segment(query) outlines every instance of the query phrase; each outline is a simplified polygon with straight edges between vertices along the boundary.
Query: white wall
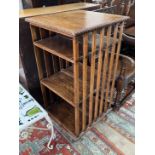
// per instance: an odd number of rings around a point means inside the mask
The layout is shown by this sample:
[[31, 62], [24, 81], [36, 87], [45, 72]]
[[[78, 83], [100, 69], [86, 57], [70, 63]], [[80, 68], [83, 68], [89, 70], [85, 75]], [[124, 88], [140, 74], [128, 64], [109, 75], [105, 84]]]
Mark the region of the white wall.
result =
[[23, 9], [22, 0], [19, 0], [19, 10]]

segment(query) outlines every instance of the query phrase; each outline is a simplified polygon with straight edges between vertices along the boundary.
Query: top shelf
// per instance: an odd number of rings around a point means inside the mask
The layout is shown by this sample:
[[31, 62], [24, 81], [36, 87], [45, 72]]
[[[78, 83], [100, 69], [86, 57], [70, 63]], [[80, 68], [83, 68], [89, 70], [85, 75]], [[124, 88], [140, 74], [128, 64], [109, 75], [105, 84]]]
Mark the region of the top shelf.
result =
[[74, 63], [73, 58], [72, 42], [72, 41], [63, 37], [58, 36], [54, 36], [54, 37], [47, 38], [34, 42], [34, 45], [54, 55], [59, 56], [59, 57], [68, 61], [72, 63]]

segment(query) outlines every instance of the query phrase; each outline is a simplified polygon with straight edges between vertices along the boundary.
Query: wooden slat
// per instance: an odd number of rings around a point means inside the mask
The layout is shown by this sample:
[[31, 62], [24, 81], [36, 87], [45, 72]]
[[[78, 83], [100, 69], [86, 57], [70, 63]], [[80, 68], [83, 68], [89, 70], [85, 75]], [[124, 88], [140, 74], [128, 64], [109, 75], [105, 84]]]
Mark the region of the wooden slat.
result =
[[107, 35], [106, 38], [107, 36], [106, 49], [104, 57], [103, 69], [102, 74], [102, 80], [101, 89], [101, 93], [100, 98], [101, 96], [100, 102], [99, 115], [101, 115], [103, 110], [103, 106], [104, 94], [106, 87], [105, 89], [106, 80], [107, 74], [106, 76], [107, 72], [106, 74], [108, 63], [108, 58], [109, 46], [110, 42], [111, 30], [111, 26], [109, 26], [107, 31]]
[[59, 62], [60, 70], [63, 69], [63, 62], [61, 58], [59, 56]]
[[110, 88], [110, 84], [112, 77], [110, 76], [115, 76], [113, 73], [113, 67], [114, 59], [115, 51], [116, 43], [118, 28], [118, 24], [116, 24], [114, 28], [114, 34], [113, 39], [114, 37], [112, 45], [112, 50], [110, 54], [111, 54], [110, 59], [109, 67], [108, 72], [108, 76], [106, 90], [106, 94], [104, 106], [104, 112], [106, 112], [108, 107], [109, 92]]
[[[43, 70], [42, 66], [41, 55], [39, 54], [41, 54], [39, 50], [40, 50], [40, 49], [34, 46], [34, 52], [36, 60], [37, 67], [38, 71], [39, 80], [42, 80], [44, 75], [43, 74]], [[42, 95], [43, 95], [44, 106], [47, 107], [48, 103], [47, 105], [48, 101], [47, 103], [46, 89], [41, 83], [40, 87], [41, 86]], [[36, 28], [34, 26], [30, 25], [31, 34], [32, 36], [32, 40], [33, 42], [37, 40], [38, 38], [37, 37]]]
[[53, 64], [54, 68], [54, 73], [55, 73], [59, 71], [60, 71], [59, 61], [59, 57], [58, 57], [54, 55], [52, 55]]
[[87, 92], [87, 65], [88, 57], [87, 59], [88, 53], [88, 33], [87, 33], [83, 35], [83, 80], [82, 78], [83, 82], [83, 96], [82, 111], [82, 130], [85, 130], [86, 126], [86, 108]]
[[113, 76], [111, 89], [110, 96], [110, 101], [109, 106], [111, 106], [114, 92], [115, 77], [115, 75], [116, 75], [118, 63], [120, 50], [122, 38], [123, 29], [124, 25], [124, 22], [122, 22], [120, 26], [119, 35], [119, 42], [118, 40], [117, 50], [115, 55], [116, 55], [114, 67], [114, 76]]
[[69, 63], [70, 62], [66, 61], [66, 68], [69, 67]]
[[[44, 54], [43, 52], [44, 56], [44, 59], [46, 71], [47, 78], [51, 73], [51, 69], [50, 68], [51, 64], [49, 58], [50, 58], [50, 54], [48, 52], [44, 51], [43, 50]], [[39, 28], [40, 34], [40, 38], [43, 39], [48, 37], [49, 36], [49, 32], [48, 31], [41, 28]]]
[[74, 96], [75, 112], [75, 133], [78, 137], [80, 131], [79, 120], [80, 122], [79, 117], [79, 66], [78, 62], [79, 52], [79, 46], [78, 41], [76, 37], [74, 37], [73, 40], [73, 51], [74, 67]]
[[49, 31], [49, 37], [55, 36], [57, 34], [55, 32]]
[[96, 119], [98, 114], [99, 106], [98, 108], [99, 102], [98, 104], [99, 100], [99, 94], [100, 90], [101, 76], [102, 62], [103, 53], [102, 48], [103, 50], [104, 35], [104, 30], [103, 28], [100, 32], [100, 43], [99, 56], [98, 65], [97, 69], [98, 67], [97, 74], [97, 78], [96, 91], [95, 106], [94, 120], [95, 119]]
[[90, 86], [90, 90], [89, 105], [89, 126], [92, 122], [93, 117], [92, 119], [93, 116], [93, 102], [94, 88], [94, 82], [95, 68], [95, 60], [96, 46], [96, 31], [97, 30], [93, 31], [92, 36], [92, 47], [91, 62], [91, 73], [90, 77], [91, 75]]
[[59, 62], [60, 70], [63, 68], [61, 58], [59, 56]]
[[53, 75], [56, 71], [55, 70], [54, 63], [54, 59], [52, 53], [51, 56], [51, 61], [52, 65]]

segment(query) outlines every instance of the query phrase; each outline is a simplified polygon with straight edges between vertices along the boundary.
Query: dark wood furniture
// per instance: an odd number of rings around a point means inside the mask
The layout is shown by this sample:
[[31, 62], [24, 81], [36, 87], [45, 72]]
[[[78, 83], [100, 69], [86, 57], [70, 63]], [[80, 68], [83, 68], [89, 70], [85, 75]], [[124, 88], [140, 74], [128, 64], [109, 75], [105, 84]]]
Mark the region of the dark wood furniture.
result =
[[113, 6], [101, 8], [94, 10], [93, 11], [102, 13], [100, 12], [105, 13], [115, 14], [116, 10], [115, 12], [117, 6], [115, 5], [113, 5]]
[[[25, 86], [34, 98], [40, 103], [42, 103], [42, 100], [40, 86], [38, 76], [36, 63], [34, 54], [33, 50], [33, 46], [32, 41], [31, 34], [30, 30], [29, 25], [25, 20], [26, 17], [29, 17], [41, 15], [58, 13], [67, 11], [83, 9], [95, 9], [99, 8], [99, 5], [97, 4], [85, 3], [75, 3], [73, 4], [68, 4], [57, 6], [48, 7], [44, 8], [35, 8], [20, 10], [19, 17], [19, 52], [21, 60], [21, 66], [23, 67], [22, 72], [22, 74], [20, 74], [20, 81], [23, 81], [23, 85], [24, 83], [26, 84]], [[59, 68], [58, 61], [55, 57], [54, 59], [55, 65], [55, 69]], [[22, 80], [24, 80], [25, 78], [25, 81]]]
[[59, 13], [62, 12], [76, 10], [80, 10], [84, 9], [89, 10], [93, 10], [99, 8], [99, 4], [87, 3], [86, 3], [80, 2], [82, 3], [77, 3], [67, 4], [56, 6], [43, 7], [33, 8], [20, 10], [19, 15], [20, 20], [22, 18], [23, 18], [35, 16], [49, 14]]
[[135, 37], [135, 26], [133, 26], [128, 28], [127, 28], [124, 33], [129, 36], [131, 37]]
[[[128, 90], [127, 89], [130, 82], [134, 79], [135, 75], [135, 63], [133, 59], [127, 56], [120, 54], [120, 56], [118, 66], [118, 75], [119, 75], [117, 79], [116, 80], [116, 88], [117, 94], [116, 92], [116, 97], [115, 101], [113, 105], [113, 108], [117, 110], [121, 107], [123, 100], [128, 96], [131, 92], [128, 92]], [[129, 90], [132, 91], [134, 88], [131, 90]], [[128, 94], [126, 93], [128, 93], [130, 93]]]
[[115, 10], [115, 14], [124, 15], [130, 16], [130, 18], [125, 24], [125, 33], [130, 36], [132, 35], [136, 35], [134, 34], [135, 32], [134, 33], [135, 29], [135, 0], [112, 0], [111, 2], [111, 6], [115, 5], [117, 6]]
[[111, 6], [116, 5], [117, 5], [116, 14], [125, 15], [129, 15], [130, 9], [134, 4], [136, 2], [133, 0], [111, 0], [111, 5], [110, 3]]
[[[100, 0], [98, 1], [102, 4], [102, 8], [98, 9], [99, 10], [95, 10], [93, 11], [102, 12], [111, 13], [116, 14], [130, 16], [130, 18], [125, 24], [125, 33], [128, 35], [134, 35], [135, 27], [135, 0]], [[96, 0], [97, 3], [98, 0]]]
[[52, 6], [65, 4], [74, 3], [83, 2], [80, 0], [22, 0], [23, 6], [24, 9], [31, 8], [35, 8], [45, 6]]
[[[50, 113], [53, 119], [55, 120], [72, 133], [77, 136], [83, 131], [105, 112], [106, 112], [112, 101], [115, 82], [115, 78], [120, 50], [124, 21], [128, 19], [128, 17], [124, 16], [103, 14], [89, 11], [80, 10], [80, 11], [65, 12], [51, 15], [46, 15], [33, 17], [25, 19], [30, 23], [33, 42], [39, 77], [45, 107], [50, 106], [51, 108]], [[58, 58], [60, 65], [64, 60], [66, 63], [65, 67], [60, 68], [60, 70], [54, 71], [51, 63], [54, 56]], [[88, 34], [92, 32], [91, 68], [88, 65]], [[54, 93], [61, 98], [58, 103], [53, 101], [50, 104], [47, 95], [47, 90]], [[98, 52], [96, 46], [96, 35], [98, 31], [100, 35], [100, 42]], [[95, 56], [99, 51], [99, 60], [97, 64], [97, 69], [95, 69]], [[112, 32], [113, 32], [113, 41], [111, 49], [109, 47], [109, 39]], [[106, 38], [106, 47], [103, 41], [104, 35]], [[83, 42], [81, 45], [80, 43], [81, 36], [83, 38]], [[109, 50], [111, 51], [110, 57], [108, 56]], [[45, 68], [46, 74], [43, 73]], [[104, 53], [104, 48], [106, 49]]]

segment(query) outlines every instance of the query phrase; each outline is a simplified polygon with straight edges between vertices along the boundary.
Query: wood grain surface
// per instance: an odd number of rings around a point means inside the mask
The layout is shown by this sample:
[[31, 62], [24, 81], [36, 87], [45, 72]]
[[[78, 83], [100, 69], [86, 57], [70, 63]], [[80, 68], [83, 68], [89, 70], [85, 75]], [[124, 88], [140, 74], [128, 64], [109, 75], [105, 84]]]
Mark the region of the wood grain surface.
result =
[[129, 19], [128, 18], [130, 17], [124, 16], [109, 14], [107, 14], [89, 11], [81, 10], [77, 10], [79, 11], [63, 12], [59, 13], [50, 15], [45, 15], [28, 18], [26, 18], [26, 21], [30, 22], [31, 24], [48, 30], [65, 35], [66, 36], [73, 37], [89, 31], [93, 31], [91, 30], [96, 29], [119, 22]]
[[79, 3], [67, 4], [56, 6], [42, 7], [38, 8], [24, 9], [19, 11], [19, 18], [23, 18], [35, 16], [49, 14], [58, 13], [68, 11], [83, 9], [98, 8], [99, 8], [99, 4], [87, 3], [81, 3], [83, 2]]

